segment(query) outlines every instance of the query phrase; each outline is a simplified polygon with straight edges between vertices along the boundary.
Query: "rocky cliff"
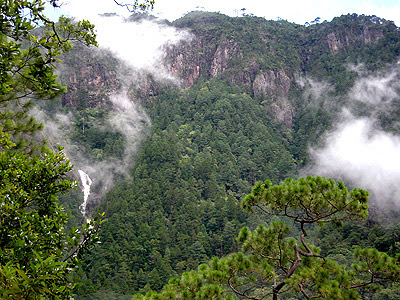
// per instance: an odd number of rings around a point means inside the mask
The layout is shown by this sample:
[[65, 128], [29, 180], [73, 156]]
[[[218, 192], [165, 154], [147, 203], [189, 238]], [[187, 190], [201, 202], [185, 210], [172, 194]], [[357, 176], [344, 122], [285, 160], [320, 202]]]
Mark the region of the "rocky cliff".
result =
[[[71, 53], [62, 58], [64, 64], [60, 65], [60, 78], [63, 84], [68, 85], [68, 91], [62, 97], [62, 102], [64, 106], [72, 106], [93, 108], [106, 106], [111, 93], [117, 90], [121, 87], [121, 83], [117, 75], [117, 70], [119, 66], [119, 61], [106, 51], [104, 52], [94, 48], [85, 48], [76, 44]], [[68, 68], [64, 67], [68, 65]]]
[[[184, 87], [192, 86], [199, 77], [208, 78], [220, 78], [246, 88], [255, 98], [265, 102], [276, 119], [287, 127], [291, 127], [296, 114], [295, 101], [290, 98], [291, 90], [299, 87], [295, 83], [296, 74], [307, 75], [308, 70], [314, 67], [307, 67], [308, 61], [313, 61], [317, 68], [326, 68], [328, 73], [330, 66], [324, 66], [329, 60], [329, 55], [334, 56], [344, 51], [356, 52], [362, 46], [378, 43], [390, 26], [391, 31], [395, 30], [395, 26], [390, 22], [374, 17], [349, 15], [334, 19], [332, 23], [325, 22], [307, 27], [285, 22], [275, 22], [253, 17], [239, 18], [229, 18], [223, 15], [195, 12], [184, 17], [177, 24], [193, 32], [193, 39], [176, 46], [165, 47], [166, 65], [168, 69], [182, 80]], [[324, 57], [325, 62], [319, 62], [320, 57]], [[247, 24], [255, 27], [251, 29], [246, 28]]]
[[383, 28], [370, 28], [366, 26], [359, 31], [345, 30], [341, 32], [333, 32], [329, 33], [326, 37], [326, 41], [328, 45], [330, 52], [334, 55], [338, 53], [341, 49], [352, 46], [355, 46], [361, 43], [366, 44], [374, 42], [378, 40], [383, 37]]
[[289, 92], [291, 88], [292, 79], [287, 75], [283, 69], [277, 71], [269, 70], [260, 72], [255, 78], [253, 82], [253, 87], [254, 97], [260, 99], [270, 99], [269, 108], [277, 120], [288, 127], [292, 126], [295, 115], [295, 109], [289, 98]]
[[[225, 80], [242, 87], [258, 101], [265, 103], [276, 120], [290, 128], [295, 118], [298, 104], [291, 96], [299, 88], [295, 79], [299, 74], [314, 76], [322, 72], [339, 74], [332, 67], [332, 61], [336, 59], [335, 64], [348, 62], [340, 61], [342, 53], [349, 53], [356, 64], [362, 62], [368, 46], [378, 47], [387, 43], [394, 37], [398, 38], [399, 32], [393, 23], [376, 17], [349, 15], [336, 18], [331, 22], [303, 26], [283, 21], [268, 21], [264, 19], [249, 16], [240, 18], [234, 18], [214, 13], [194, 12], [171, 24], [192, 32], [192, 38], [181, 43], [164, 45], [165, 65], [169, 72], [180, 79], [183, 87], [188, 87], [196, 83], [199, 78], [206, 80], [213, 78]], [[63, 105], [79, 106], [79, 99], [87, 99], [84, 104], [88, 107], [102, 107], [112, 92], [120, 88], [122, 84], [117, 75], [118, 61], [109, 55], [101, 55], [95, 51], [78, 48], [74, 51], [80, 55], [72, 55], [64, 59], [70, 67], [70, 71], [61, 72], [63, 82], [68, 83], [69, 91], [63, 97]], [[132, 90], [132, 96], [143, 101], [151, 101], [152, 97], [158, 94], [161, 87], [150, 75], [143, 75]], [[334, 85], [338, 77], [332, 77]]]

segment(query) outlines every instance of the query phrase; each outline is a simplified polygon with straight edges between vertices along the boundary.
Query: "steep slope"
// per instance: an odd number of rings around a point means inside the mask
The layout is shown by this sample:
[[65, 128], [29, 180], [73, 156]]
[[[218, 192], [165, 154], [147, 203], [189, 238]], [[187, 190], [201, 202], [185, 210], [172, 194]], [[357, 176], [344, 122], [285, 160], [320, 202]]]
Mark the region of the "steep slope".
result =
[[[354, 83], [355, 75], [346, 71], [347, 64], [365, 63], [370, 68], [378, 68], [396, 60], [399, 54], [399, 34], [395, 25], [391, 22], [372, 16], [349, 15], [336, 18], [329, 22], [317, 23], [307, 27], [283, 21], [270, 21], [256, 17], [232, 18], [216, 13], [193, 12], [174, 22], [174, 25], [180, 28], [188, 28], [194, 33], [195, 38], [186, 43], [166, 49], [166, 59], [169, 70], [183, 79], [185, 86], [190, 86], [198, 78], [226, 78], [231, 82], [244, 87], [254, 98], [269, 101], [269, 108], [277, 120], [289, 127], [293, 126], [298, 104], [298, 77], [303, 75], [321, 77], [334, 84], [336, 89], [343, 92]], [[381, 59], [382, 53], [376, 58], [376, 52], [387, 52]]]
[[[255, 226], [260, 220], [253, 216], [249, 219], [239, 208], [241, 199], [256, 181], [268, 178], [276, 183], [288, 176], [294, 176], [309, 160], [307, 149], [309, 145], [317, 143], [347, 101], [346, 93], [360, 75], [351, 65], [363, 64], [366, 70], [377, 70], [397, 60], [400, 53], [400, 33], [393, 23], [375, 17], [351, 15], [336, 18], [331, 22], [302, 26], [284, 21], [270, 21], [254, 17], [231, 18], [217, 13], [193, 12], [174, 22], [174, 26], [191, 30], [194, 38], [178, 45], [165, 45], [165, 66], [183, 81], [183, 89], [158, 83], [148, 75], [144, 76], [142, 90], [130, 85], [127, 94], [129, 100], [144, 106], [153, 126], [150, 133], [129, 165], [129, 176], [120, 180], [104, 198], [98, 210], [106, 212], [106, 220], [101, 234], [103, 242], [90, 255], [77, 277], [84, 284], [77, 291], [81, 298], [96, 299], [121, 297], [135, 292], [161, 288], [169, 277], [195, 267], [215, 255], [221, 256], [237, 249], [235, 238], [239, 228], [245, 224]], [[101, 59], [94, 53], [85, 53], [78, 57], [68, 57], [63, 75], [70, 90], [63, 98], [64, 109], [74, 109], [75, 139], [83, 142], [93, 159], [123, 156], [124, 136], [104, 126], [104, 118], [111, 114], [111, 94], [122, 85], [114, 71], [120, 67], [119, 62], [111, 57]], [[92, 131], [82, 130], [83, 126], [89, 126]]]

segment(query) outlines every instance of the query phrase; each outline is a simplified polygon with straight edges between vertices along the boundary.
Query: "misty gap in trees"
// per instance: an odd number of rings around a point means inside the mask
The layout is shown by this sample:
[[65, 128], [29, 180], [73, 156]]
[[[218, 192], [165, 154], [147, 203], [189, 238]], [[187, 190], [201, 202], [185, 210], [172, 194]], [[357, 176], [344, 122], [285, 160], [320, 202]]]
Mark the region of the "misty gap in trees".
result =
[[[70, 40], [81, 39], [87, 44], [95, 44], [92, 25], [85, 21], [78, 24], [66, 18], [56, 25], [44, 19], [42, 1], [25, 1], [0, 3], [1, 15], [1, 151], [0, 296], [6, 299], [68, 299], [72, 295], [77, 299], [320, 299], [398, 299], [400, 244], [399, 215], [382, 212], [375, 207], [367, 218], [368, 192], [357, 188], [348, 190], [342, 182], [320, 177], [306, 177], [296, 180], [286, 177], [298, 177], [304, 167], [312, 163], [307, 146], [320, 144], [323, 135], [336, 123], [341, 107], [348, 104], [346, 94], [361, 75], [347, 67], [351, 64], [362, 64], [370, 72], [381, 70], [398, 60], [400, 53], [400, 36], [398, 28], [391, 22], [372, 16], [347, 15], [325, 22], [302, 26], [282, 20], [270, 21], [252, 16], [233, 18], [216, 13], [194, 12], [166, 25], [188, 30], [194, 34], [193, 40], [166, 50], [166, 64], [174, 65], [183, 81], [193, 78], [184, 88], [158, 82], [149, 73], [141, 86], [131, 85], [128, 90], [132, 99], [144, 107], [152, 123], [130, 165], [128, 176], [118, 175], [114, 186], [103, 196], [100, 205], [90, 213], [93, 217], [104, 212], [104, 219], [86, 224], [78, 209], [83, 197], [77, 190], [61, 196], [73, 187], [71, 165], [62, 152], [49, 150], [35, 134], [42, 126], [28, 115], [33, 102], [49, 115], [72, 112], [72, 126], [64, 140], [80, 144], [88, 160], [101, 162], [110, 159], [121, 159], [127, 143], [123, 135], [103, 125], [113, 112], [109, 96], [122, 84], [117, 75], [126, 66], [109, 52], [94, 50], [76, 43], [72, 49]], [[314, 101], [297, 78], [299, 74], [325, 80], [333, 87], [321, 95], [322, 101]], [[390, 112], [381, 111], [378, 119], [383, 130], [395, 133], [400, 109], [395, 104]], [[59, 76], [68, 93], [56, 80], [54, 64], [60, 54], [64, 62]], [[29, 19], [22, 17], [22, 8], [36, 7]], [[91, 83], [93, 74], [100, 77], [104, 84], [101, 89]], [[175, 50], [184, 58], [181, 66], [175, 64]], [[152, 19], [145, 14], [135, 14], [131, 20]], [[198, 64], [199, 73], [195, 79], [190, 61]], [[37, 26], [47, 24], [48, 30], [33, 31]], [[220, 61], [216, 55], [224, 51], [229, 54]], [[369, 113], [360, 107], [356, 112], [363, 116]], [[270, 85], [258, 84], [264, 76]], [[392, 220], [386, 227], [382, 223], [383, 218]], [[98, 238], [101, 243], [87, 250]], [[67, 210], [71, 210], [73, 218], [68, 220]], [[142, 4], [153, 6], [153, 0]], [[34, 101], [23, 101], [29, 95]], [[48, 98], [53, 101], [36, 101]]]

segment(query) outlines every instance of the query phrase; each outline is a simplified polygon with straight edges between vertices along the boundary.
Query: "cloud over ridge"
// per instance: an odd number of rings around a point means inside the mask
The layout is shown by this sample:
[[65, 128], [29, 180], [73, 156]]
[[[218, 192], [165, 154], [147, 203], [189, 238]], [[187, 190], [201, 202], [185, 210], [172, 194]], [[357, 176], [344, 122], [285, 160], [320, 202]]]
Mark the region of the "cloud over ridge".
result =
[[398, 64], [391, 68], [385, 73], [369, 74], [358, 79], [348, 94], [350, 106], [355, 103], [366, 105], [369, 111], [369, 116], [358, 116], [354, 108], [348, 107], [343, 109], [340, 119], [330, 133], [326, 133], [323, 146], [318, 148], [311, 147], [309, 151], [314, 164], [310, 172], [314, 174], [333, 177], [337, 179], [348, 181], [353, 185], [371, 191], [371, 200], [374, 205], [396, 210], [400, 209], [400, 158], [400, 134], [399, 130], [385, 131], [380, 127], [378, 118], [383, 113], [390, 114], [393, 103], [400, 99], [400, 80], [400, 65]]

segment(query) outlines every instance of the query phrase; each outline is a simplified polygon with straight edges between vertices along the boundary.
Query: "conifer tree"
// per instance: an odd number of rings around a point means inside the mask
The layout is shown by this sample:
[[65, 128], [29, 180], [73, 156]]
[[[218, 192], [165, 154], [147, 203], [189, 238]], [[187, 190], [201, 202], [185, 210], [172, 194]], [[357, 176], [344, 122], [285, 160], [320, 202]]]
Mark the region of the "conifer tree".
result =
[[[350, 268], [326, 258], [320, 254], [320, 249], [307, 241], [308, 229], [312, 225], [334, 224], [340, 227], [343, 221], [350, 219], [364, 219], [367, 215], [368, 192], [361, 189], [348, 190], [343, 183], [320, 177], [309, 177], [296, 180], [288, 178], [279, 185], [272, 185], [270, 181], [260, 182], [253, 187], [252, 192], [243, 199], [242, 206], [246, 211], [260, 210], [266, 214], [282, 217], [282, 221], [273, 221], [269, 227], [260, 225], [253, 231], [246, 227], [240, 231], [238, 238], [244, 252], [238, 252], [222, 258], [215, 258], [208, 263], [200, 266], [197, 271], [185, 272], [180, 279], [172, 279], [160, 294], [150, 292], [145, 295], [137, 295], [135, 299], [237, 299], [281, 299], [292, 296], [308, 299], [361, 299], [361, 289], [375, 289], [381, 285], [400, 281], [400, 257], [394, 258], [375, 249], [356, 249], [354, 253], [354, 262]], [[298, 225], [299, 235], [296, 239], [285, 219]]]

